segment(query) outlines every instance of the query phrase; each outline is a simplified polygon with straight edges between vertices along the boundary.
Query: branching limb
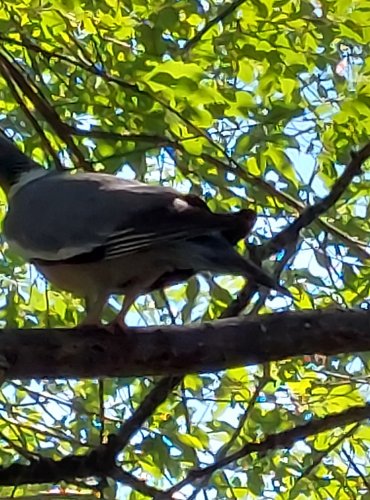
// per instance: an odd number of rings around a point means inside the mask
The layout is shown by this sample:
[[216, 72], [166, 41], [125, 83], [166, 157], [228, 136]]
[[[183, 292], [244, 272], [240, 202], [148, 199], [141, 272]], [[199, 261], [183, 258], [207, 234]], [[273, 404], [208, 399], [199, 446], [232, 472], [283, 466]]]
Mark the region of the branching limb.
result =
[[142, 494], [152, 498], [154, 498], [158, 495], [163, 493], [156, 488], [153, 487], [146, 484], [145, 481], [141, 480], [117, 467], [109, 474], [111, 478], [125, 485], [130, 487], [134, 490]]
[[370, 143], [363, 147], [360, 151], [352, 154], [351, 160], [345, 169], [343, 173], [334, 184], [329, 194], [319, 202], [304, 209], [300, 215], [295, 221], [269, 241], [263, 248], [261, 255], [262, 261], [273, 254], [285, 248], [292, 243], [297, 241], [301, 230], [317, 220], [320, 216], [333, 207], [348, 187], [356, 175], [360, 175], [363, 163], [370, 157]]
[[269, 452], [281, 448], [290, 448], [296, 441], [305, 439], [310, 436], [336, 428], [344, 426], [370, 418], [370, 404], [362, 407], [355, 407], [343, 412], [339, 414], [331, 415], [324, 418], [311, 420], [311, 422], [280, 433], [270, 435], [261, 442], [248, 443], [239, 450], [233, 453], [209, 466], [191, 471], [185, 479], [170, 489], [165, 492], [165, 496], [157, 495], [154, 499], [161, 500], [170, 497], [177, 491], [188, 485], [198, 481], [204, 477], [208, 476], [240, 459], [257, 452], [259, 457], [263, 457]]
[[[276, 278], [278, 278], [284, 266], [294, 254], [299, 238], [301, 230], [316, 221], [319, 222], [319, 217], [331, 208], [341, 197], [353, 180], [356, 175], [360, 175], [363, 163], [370, 157], [370, 142], [358, 152], [352, 154], [351, 160], [345, 169], [343, 173], [334, 184], [329, 194], [316, 204], [306, 207], [293, 223], [289, 225], [264, 245], [256, 249], [255, 259], [259, 262], [265, 260], [275, 253], [285, 249], [285, 254], [282, 261], [277, 265], [276, 272]], [[247, 305], [256, 290], [252, 283], [247, 283], [239, 293], [237, 298], [229, 305], [226, 311], [231, 311], [236, 315], [240, 313]], [[365, 250], [361, 250], [361, 254], [362, 258], [366, 259], [370, 257]]]
[[[264, 374], [257, 385], [251, 398], [239, 419], [238, 425], [232, 434], [230, 439], [216, 453], [215, 462], [216, 463], [225, 458], [236, 441], [239, 437], [247, 422], [262, 390], [271, 379], [268, 368], [268, 363], [264, 367]], [[212, 475], [205, 475], [201, 481], [197, 481], [197, 485], [194, 491], [191, 495], [188, 500], [195, 500], [198, 492], [207, 485]]]
[[116, 456], [124, 447], [132, 436], [142, 425], [145, 421], [166, 398], [171, 390], [176, 386], [181, 379], [180, 377], [166, 377], [159, 382], [146, 397], [134, 414], [124, 423], [116, 435], [109, 435], [107, 443], [99, 446], [88, 454], [84, 456], [71, 455], [61, 460], [53, 460], [48, 458], [30, 459], [28, 464], [14, 464], [6, 468], [0, 468], [0, 485], [54, 483], [64, 480], [68, 481], [77, 477], [81, 479], [94, 476], [103, 478], [113, 477], [131, 486], [144, 494], [155, 491], [129, 474], [119, 469], [115, 464]]

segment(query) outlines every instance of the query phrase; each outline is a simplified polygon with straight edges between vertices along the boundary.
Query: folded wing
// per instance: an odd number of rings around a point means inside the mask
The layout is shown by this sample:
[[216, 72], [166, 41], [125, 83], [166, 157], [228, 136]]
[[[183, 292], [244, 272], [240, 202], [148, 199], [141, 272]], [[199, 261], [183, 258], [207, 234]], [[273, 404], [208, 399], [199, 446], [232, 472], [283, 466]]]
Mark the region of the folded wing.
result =
[[84, 173], [74, 174], [54, 172], [27, 184], [16, 191], [10, 202], [10, 208], [5, 222], [4, 229], [8, 241], [27, 259], [38, 259], [54, 261], [87, 262], [103, 259], [111, 259], [135, 252], [145, 250], [157, 245], [176, 240], [188, 239], [217, 231], [222, 233], [233, 244], [252, 228], [256, 215], [250, 210], [243, 211], [238, 214], [213, 214], [201, 199], [192, 195], [182, 195], [171, 188], [144, 185], [135, 181], [127, 181], [110, 175]]

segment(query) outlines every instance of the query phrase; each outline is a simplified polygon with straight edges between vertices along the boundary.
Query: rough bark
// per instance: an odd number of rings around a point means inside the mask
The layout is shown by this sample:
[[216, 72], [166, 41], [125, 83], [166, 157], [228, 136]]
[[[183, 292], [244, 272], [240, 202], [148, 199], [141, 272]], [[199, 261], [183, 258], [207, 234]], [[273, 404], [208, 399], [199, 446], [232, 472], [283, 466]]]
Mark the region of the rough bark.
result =
[[279, 313], [243, 319], [237, 318], [184, 327], [157, 327], [142, 329], [133, 329], [112, 334], [100, 328], [37, 330], [4, 330], [0, 336], [0, 365], [6, 369], [5, 377], [9, 379], [52, 378], [67, 377], [82, 378], [141, 376], [145, 375], [182, 374], [198, 372], [208, 372], [307, 354], [321, 353], [327, 355], [370, 350], [370, 313], [363, 311], [326, 310], [320, 311]]

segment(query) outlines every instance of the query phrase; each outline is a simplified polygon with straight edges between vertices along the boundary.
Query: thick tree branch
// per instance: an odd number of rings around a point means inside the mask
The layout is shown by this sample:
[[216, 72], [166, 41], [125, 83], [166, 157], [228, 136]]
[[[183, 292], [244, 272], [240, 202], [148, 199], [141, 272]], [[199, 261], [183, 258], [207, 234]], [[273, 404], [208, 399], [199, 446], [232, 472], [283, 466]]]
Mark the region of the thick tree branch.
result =
[[[130, 487], [135, 490], [149, 497], [154, 498], [158, 495], [163, 493], [161, 491], [145, 483], [145, 481], [141, 480], [130, 474], [129, 474], [117, 466], [110, 474], [109, 477], [125, 485]], [[84, 500], [80, 498], [79, 500]]]
[[259, 363], [307, 354], [321, 353], [327, 355], [370, 350], [370, 315], [367, 311], [327, 310], [325, 311], [291, 312], [262, 315], [252, 319], [231, 319], [184, 327], [157, 327], [131, 330], [110, 335], [105, 330], [97, 328], [79, 330], [75, 329], [36, 330], [29, 329], [4, 331], [0, 336], [0, 355], [9, 365], [7, 379], [56, 378], [64, 377], [83, 378], [138, 376], [167, 374], [178, 375], [195, 372], [211, 372], [233, 367]]

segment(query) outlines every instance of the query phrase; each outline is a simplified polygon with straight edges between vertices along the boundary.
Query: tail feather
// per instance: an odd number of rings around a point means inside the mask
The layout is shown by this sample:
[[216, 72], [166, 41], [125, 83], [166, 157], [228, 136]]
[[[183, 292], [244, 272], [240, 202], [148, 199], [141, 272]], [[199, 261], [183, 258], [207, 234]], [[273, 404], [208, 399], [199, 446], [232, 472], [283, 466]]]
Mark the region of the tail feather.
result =
[[261, 285], [269, 289], [275, 290], [287, 296], [292, 297], [292, 295], [288, 289], [278, 283], [276, 279], [270, 275], [266, 273], [263, 269], [252, 262], [248, 260], [241, 257], [244, 262], [245, 272], [245, 276], [249, 279], [253, 280], [256, 284]]
[[187, 243], [194, 245], [192, 249], [190, 245], [188, 249], [193, 257], [192, 262], [195, 272], [206, 271], [222, 274], [242, 275], [256, 283], [269, 289], [273, 289], [283, 294], [291, 297], [289, 290], [279, 284], [276, 279], [268, 274], [259, 266], [240, 255], [226, 239], [221, 236], [214, 235], [195, 239]]

